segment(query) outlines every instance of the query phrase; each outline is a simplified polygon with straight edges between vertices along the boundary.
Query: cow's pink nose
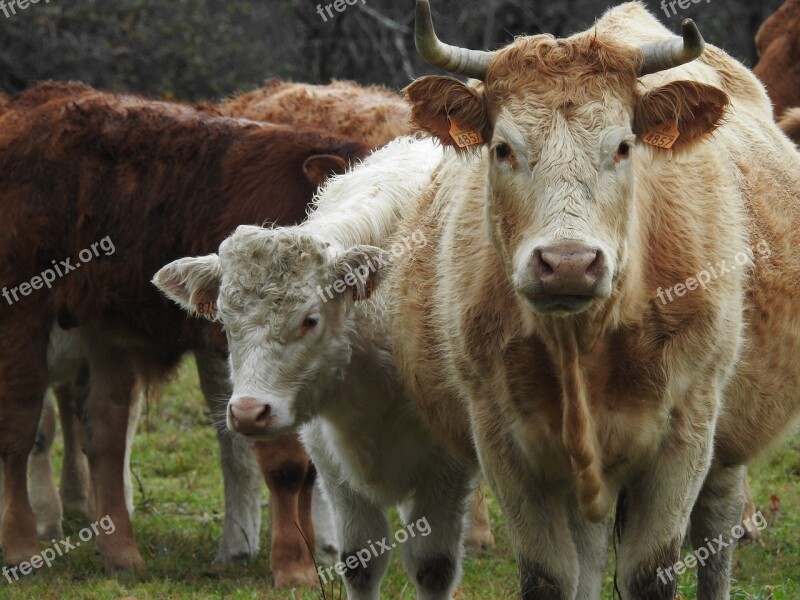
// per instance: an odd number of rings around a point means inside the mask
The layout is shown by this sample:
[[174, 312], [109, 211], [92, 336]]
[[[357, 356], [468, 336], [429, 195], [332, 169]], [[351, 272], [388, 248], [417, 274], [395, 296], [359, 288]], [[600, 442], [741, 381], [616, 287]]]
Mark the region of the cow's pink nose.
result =
[[533, 253], [531, 260], [535, 279], [540, 283], [542, 295], [578, 296], [591, 295], [605, 271], [606, 267], [604, 256], [600, 249], [587, 246], [578, 242], [564, 242], [556, 245], [536, 248]]
[[229, 402], [229, 410], [230, 422], [233, 428], [238, 432], [244, 435], [258, 435], [266, 433], [270, 426], [272, 419], [270, 405], [251, 397], [237, 397]]

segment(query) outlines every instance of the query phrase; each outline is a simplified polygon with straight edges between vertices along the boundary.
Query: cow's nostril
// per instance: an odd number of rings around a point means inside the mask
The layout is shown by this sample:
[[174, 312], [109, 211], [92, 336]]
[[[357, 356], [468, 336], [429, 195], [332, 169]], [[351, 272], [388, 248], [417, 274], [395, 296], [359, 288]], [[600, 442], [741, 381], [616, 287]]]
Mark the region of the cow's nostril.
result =
[[271, 409], [269, 405], [264, 405], [258, 413], [254, 421], [256, 426], [260, 428], [265, 428], [268, 426], [271, 414]]
[[596, 254], [594, 259], [586, 270], [586, 274], [591, 280], [596, 281], [600, 277], [605, 266], [605, 260], [602, 251], [598, 250], [597, 249]]
[[548, 262], [543, 254], [541, 249], [538, 248], [534, 250], [533, 257], [533, 265], [537, 276], [541, 278], [553, 274], [554, 270], [553, 265]]

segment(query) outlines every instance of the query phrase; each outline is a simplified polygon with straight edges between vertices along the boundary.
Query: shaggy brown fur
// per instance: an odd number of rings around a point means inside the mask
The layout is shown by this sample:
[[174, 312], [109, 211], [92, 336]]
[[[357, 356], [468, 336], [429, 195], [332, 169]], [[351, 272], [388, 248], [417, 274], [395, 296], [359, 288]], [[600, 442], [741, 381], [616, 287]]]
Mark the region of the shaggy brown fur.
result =
[[778, 120], [778, 124], [782, 131], [797, 144], [800, 144], [800, 108], [789, 108], [784, 112], [782, 117]]
[[[11, 304], [0, 300], [0, 454], [6, 459], [6, 509], [2, 529], [5, 562], [16, 563], [39, 551], [25, 486], [25, 464], [35, 436], [37, 417], [46, 381], [45, 355], [49, 329], [55, 320], [81, 326], [92, 365], [92, 391], [88, 403], [99, 419], [90, 434], [88, 452], [95, 481], [115, 481], [123, 448], [127, 406], [137, 373], [157, 377], [174, 366], [184, 351], [224, 349], [224, 337], [213, 324], [187, 318], [149, 283], [155, 271], [174, 258], [211, 252], [238, 224], [293, 223], [301, 221], [317, 185], [307, 177], [309, 160], [337, 166], [365, 157], [368, 146], [309, 128], [251, 123], [201, 113], [191, 107], [99, 92], [79, 83], [44, 83], [15, 97], [0, 118], [0, 207], [5, 219], [0, 235], [0, 287], [11, 290], [69, 256], [75, 265], [78, 252], [108, 236], [116, 249], [110, 256], [101, 254], [55, 281], [52, 290], [42, 288]], [[108, 570], [142, 566], [121, 494], [111, 491], [98, 497], [98, 514], [110, 514], [117, 528], [115, 534], [98, 538]]]
[[363, 87], [353, 82], [339, 81], [326, 85], [313, 85], [269, 80], [265, 87], [235, 97], [221, 104], [219, 108], [225, 115], [286, 124], [300, 123], [325, 129], [339, 135], [360, 141], [372, 147], [381, 147], [396, 137], [411, 133], [406, 117], [407, 106], [399, 95], [387, 89], [375, 86]]
[[773, 103], [776, 117], [780, 117], [787, 108], [800, 104], [800, 0], [787, 0], [778, 10], [763, 23], [756, 36], [756, 44], [760, 58], [753, 71], [764, 84]]

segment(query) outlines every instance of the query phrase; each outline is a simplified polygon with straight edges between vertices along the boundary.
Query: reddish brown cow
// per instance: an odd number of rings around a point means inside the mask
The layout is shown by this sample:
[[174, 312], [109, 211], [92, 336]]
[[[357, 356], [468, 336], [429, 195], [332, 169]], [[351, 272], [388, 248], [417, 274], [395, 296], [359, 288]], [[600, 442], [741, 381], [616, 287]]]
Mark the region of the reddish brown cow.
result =
[[[154, 379], [169, 371], [186, 351], [195, 351], [206, 398], [229, 396], [224, 338], [214, 324], [187, 318], [148, 283], [161, 265], [181, 256], [211, 252], [238, 224], [293, 223], [300, 221], [319, 180], [367, 154], [369, 147], [311, 129], [250, 123], [201, 113], [189, 107], [103, 93], [79, 84], [44, 83], [19, 95], [0, 118], [0, 206], [6, 222], [0, 233], [0, 332], [0, 455], [4, 459], [5, 512], [1, 531], [5, 563], [16, 564], [38, 552], [35, 524], [25, 485], [27, 457], [33, 446], [42, 397], [47, 383], [47, 341], [53, 323], [79, 326], [91, 368], [91, 390], [84, 410], [90, 418], [86, 431], [86, 449], [91, 467], [97, 516], [109, 515], [115, 524], [115, 534], [97, 537], [107, 570], [141, 567], [122, 491], [124, 441], [130, 398], [138, 376]], [[248, 514], [226, 516], [226, 528], [242, 531], [241, 546], [248, 555], [258, 550], [260, 482], [245, 479], [245, 489], [226, 489], [226, 495], [249, 496]], [[224, 465], [242, 452], [228, 435], [220, 435]], [[309, 482], [304, 470], [287, 483], [299, 487]]]
[[773, 103], [776, 117], [781, 117], [786, 109], [800, 104], [800, 0], [788, 0], [771, 16], [762, 24], [755, 39], [760, 58], [753, 71], [764, 84]]
[[326, 85], [313, 85], [270, 80], [264, 87], [235, 97], [222, 104], [219, 109], [224, 115], [288, 124], [300, 123], [332, 131], [339, 135], [358, 140], [372, 147], [381, 147], [398, 136], [410, 134], [411, 130], [407, 120], [407, 105], [399, 95], [385, 88], [375, 86], [363, 87], [350, 81], [339, 81]]

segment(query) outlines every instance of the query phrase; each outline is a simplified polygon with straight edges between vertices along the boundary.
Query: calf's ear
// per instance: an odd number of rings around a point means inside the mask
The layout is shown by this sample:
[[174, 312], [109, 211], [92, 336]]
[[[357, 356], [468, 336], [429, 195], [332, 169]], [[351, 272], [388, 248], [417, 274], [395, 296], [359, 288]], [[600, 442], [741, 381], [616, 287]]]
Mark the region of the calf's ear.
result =
[[443, 145], [452, 146], [462, 151], [487, 142], [491, 139], [491, 127], [484, 95], [482, 89], [469, 86], [454, 78], [442, 76], [427, 76], [416, 80], [403, 90], [405, 98], [410, 105], [410, 120], [412, 127], [438, 138]]
[[674, 81], [646, 92], [639, 100], [635, 113], [633, 128], [639, 139], [646, 139], [651, 133], [665, 124], [676, 123], [679, 135], [672, 148], [678, 151], [689, 147], [713, 131], [720, 125], [730, 101], [726, 93], [716, 87], [692, 81]]
[[317, 187], [323, 185], [328, 178], [335, 174], [341, 174], [347, 171], [348, 167], [348, 163], [341, 156], [327, 154], [311, 155], [304, 161], [303, 168], [306, 177]]
[[345, 293], [352, 294], [353, 301], [364, 300], [370, 297], [374, 288], [384, 275], [384, 268], [388, 265], [390, 258], [389, 253], [375, 246], [362, 245], [352, 247], [340, 254], [335, 261], [335, 280], [343, 282], [346, 287]]
[[213, 320], [216, 316], [216, 305], [221, 279], [221, 267], [218, 255], [211, 254], [206, 256], [183, 258], [172, 262], [160, 269], [152, 279], [153, 284], [157, 287], [168, 297], [184, 308], [191, 314]]

